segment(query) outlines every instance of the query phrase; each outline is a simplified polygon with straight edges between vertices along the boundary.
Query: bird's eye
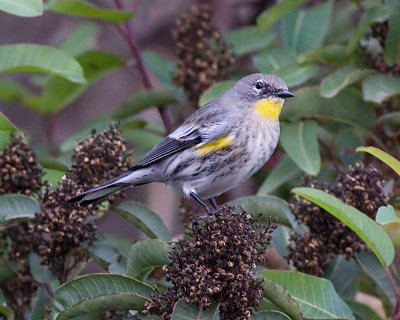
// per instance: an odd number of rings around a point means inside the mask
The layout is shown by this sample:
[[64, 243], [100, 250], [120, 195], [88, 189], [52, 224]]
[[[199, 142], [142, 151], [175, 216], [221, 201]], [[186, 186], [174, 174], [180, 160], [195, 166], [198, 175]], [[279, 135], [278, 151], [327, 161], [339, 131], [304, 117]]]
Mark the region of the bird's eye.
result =
[[264, 87], [264, 83], [261, 81], [257, 81], [255, 87], [257, 89], [262, 89]]

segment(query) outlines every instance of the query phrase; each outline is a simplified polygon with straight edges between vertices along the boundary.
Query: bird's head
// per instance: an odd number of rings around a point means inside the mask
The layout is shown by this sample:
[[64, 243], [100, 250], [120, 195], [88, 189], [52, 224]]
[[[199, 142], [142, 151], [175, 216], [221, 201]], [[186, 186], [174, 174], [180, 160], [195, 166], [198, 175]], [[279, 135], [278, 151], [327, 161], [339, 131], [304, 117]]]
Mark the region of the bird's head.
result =
[[269, 74], [257, 73], [242, 78], [234, 85], [233, 92], [239, 99], [247, 105], [258, 115], [269, 120], [276, 120], [279, 116], [285, 100], [294, 96], [288, 89], [286, 83], [281, 79], [275, 75]]

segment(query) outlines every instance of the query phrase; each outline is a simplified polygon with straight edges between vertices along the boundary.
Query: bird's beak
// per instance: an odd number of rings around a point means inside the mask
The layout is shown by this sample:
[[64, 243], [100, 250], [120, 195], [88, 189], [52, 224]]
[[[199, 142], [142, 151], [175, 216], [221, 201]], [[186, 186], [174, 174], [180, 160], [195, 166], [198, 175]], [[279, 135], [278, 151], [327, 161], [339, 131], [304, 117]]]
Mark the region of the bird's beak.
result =
[[287, 90], [283, 90], [285, 91], [282, 91], [276, 94], [277, 97], [284, 99], [288, 98], [295, 97], [295, 95]]

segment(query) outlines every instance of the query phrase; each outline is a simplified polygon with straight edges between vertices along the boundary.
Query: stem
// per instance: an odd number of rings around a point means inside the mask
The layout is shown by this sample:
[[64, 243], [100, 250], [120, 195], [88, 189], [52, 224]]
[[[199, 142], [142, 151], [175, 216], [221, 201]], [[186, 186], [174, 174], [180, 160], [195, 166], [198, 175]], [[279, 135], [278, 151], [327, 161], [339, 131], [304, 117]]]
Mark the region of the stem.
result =
[[388, 267], [387, 268], [386, 266], [385, 271], [389, 279], [393, 290], [396, 297], [396, 306], [394, 311], [392, 315], [392, 320], [400, 320], [400, 294], [398, 290], [395, 282]]
[[[118, 26], [117, 29], [126, 41], [131, 52], [133, 57], [136, 61], [137, 66], [141, 79], [143, 85], [146, 90], [154, 89], [143, 62], [136, 35], [134, 28], [130, 23], [126, 22], [122, 26]], [[172, 129], [172, 124], [169, 118], [165, 108], [157, 107], [167, 132], [170, 132]], [[114, 1], [119, 10], [124, 10], [124, 6], [122, 0], [114, 0]]]

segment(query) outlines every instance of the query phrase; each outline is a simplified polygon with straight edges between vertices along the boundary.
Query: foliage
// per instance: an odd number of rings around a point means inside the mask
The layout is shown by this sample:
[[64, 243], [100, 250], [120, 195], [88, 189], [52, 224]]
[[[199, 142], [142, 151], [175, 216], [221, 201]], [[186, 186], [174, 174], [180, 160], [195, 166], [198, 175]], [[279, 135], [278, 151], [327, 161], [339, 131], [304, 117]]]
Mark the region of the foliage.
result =
[[[400, 5], [396, 0], [376, 1], [363, 0], [325, 1], [295, 0], [270, 1], [263, 12], [259, 7], [254, 22], [222, 34], [211, 21], [218, 18], [209, 6], [193, 7], [181, 17], [174, 32], [177, 57], [170, 60], [158, 52], [141, 50], [130, 22], [136, 16], [118, 0], [101, 7], [87, 0], [0, 0], [0, 11], [21, 17], [61, 14], [82, 22], [56, 46], [28, 43], [0, 44], [0, 102], [28, 109], [44, 119], [48, 142], [32, 148], [28, 142], [34, 131], [26, 136], [0, 111], [0, 317], [6, 319], [126, 319], [249, 319], [381, 319], [377, 311], [356, 299], [357, 292], [366, 292], [382, 302], [387, 316], [400, 320], [400, 280], [393, 262], [398, 248], [400, 176], [399, 124], [400, 120]], [[131, 164], [131, 147], [136, 161], [187, 115], [189, 107], [206, 104], [230, 87], [238, 77], [256, 71], [276, 74], [284, 79], [296, 97], [286, 102], [281, 117], [280, 143], [268, 171], [264, 169], [254, 177], [255, 194], [229, 200], [228, 204], [205, 218], [201, 216], [186, 222], [185, 235], [172, 235], [156, 212], [133, 200], [117, 201], [121, 194], [85, 208], [65, 204], [68, 198], [127, 169]], [[114, 70], [125, 70], [133, 66], [138, 69], [144, 90], [133, 93], [110, 113], [97, 118], [59, 144], [53, 142], [50, 129], [54, 121], [97, 82]], [[135, 62], [123, 59], [109, 48], [98, 48], [92, 44], [106, 24], [112, 24], [127, 43]], [[136, 241], [96, 231], [96, 223], [111, 213], [118, 216], [134, 229], [141, 231], [147, 239]], [[386, 179], [357, 175], [344, 169], [360, 161], [376, 167]], [[139, 113], [156, 107], [163, 123], [135, 118]], [[82, 274], [89, 260], [104, 269], [105, 273]], [[278, 267], [266, 259], [272, 252], [283, 257]], [[314, 236], [324, 227], [325, 243]], [[15, 73], [25, 73], [21, 78], [3, 77]], [[318, 277], [299, 271], [317, 270]], [[270, 217], [278, 218], [277, 230]], [[120, 127], [109, 125], [116, 119]], [[155, 77], [160, 86], [152, 84]]]

